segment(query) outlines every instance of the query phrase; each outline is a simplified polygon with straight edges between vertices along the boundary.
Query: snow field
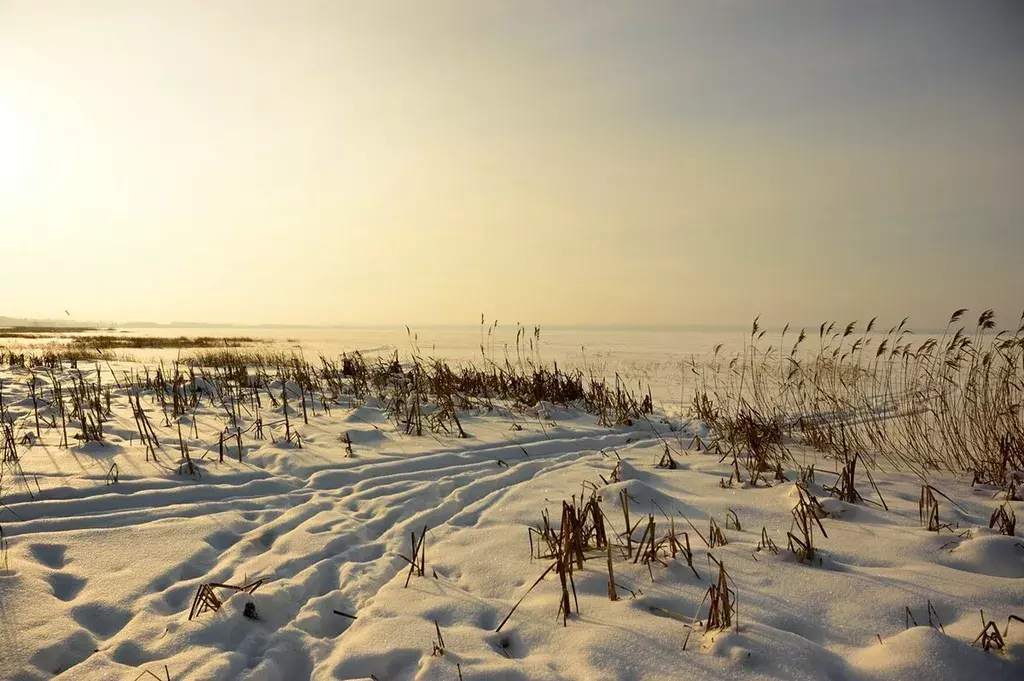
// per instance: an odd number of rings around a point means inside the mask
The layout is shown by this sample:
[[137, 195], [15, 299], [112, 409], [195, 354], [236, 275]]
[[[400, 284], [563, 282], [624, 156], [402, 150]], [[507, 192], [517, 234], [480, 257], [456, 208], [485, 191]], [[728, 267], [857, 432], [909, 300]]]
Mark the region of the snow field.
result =
[[[47, 679], [133, 679], [145, 671], [185, 679], [472, 679], [794, 679], [1023, 678], [1024, 624], [1011, 622], [1002, 653], [970, 646], [983, 627], [980, 609], [1004, 631], [1008, 615], [1024, 615], [1024, 542], [987, 528], [997, 492], [948, 476], [928, 480], [961, 508], [940, 498], [940, 519], [954, 529], [928, 533], [917, 518], [921, 480], [892, 470], [873, 473], [890, 510], [827, 498], [833, 464], [797, 447], [786, 475], [796, 481], [800, 464], [817, 463], [817, 483], [806, 486], [829, 513], [822, 521], [828, 536], [816, 538], [820, 561], [802, 565], [785, 548], [797, 495], [796, 482], [772, 482], [772, 487], [729, 486], [730, 462], [685, 448], [702, 424], [659, 419], [606, 429], [587, 414], [547, 405], [515, 417], [502, 409], [461, 412], [468, 439], [403, 435], [375, 401], [296, 421], [303, 447], [283, 442], [279, 427], [270, 428], [276, 441], [246, 439], [242, 461], [216, 455], [216, 437], [224, 411], [203, 403], [181, 428], [200, 476], [179, 475], [177, 433], [157, 419], [158, 407], [144, 401], [163, 445], [148, 462], [126, 398], [116, 390], [104, 441], [59, 448], [53, 428], [4, 466], [0, 519], [8, 544], [6, 569], [0, 572], [0, 677], [20, 681]], [[605, 559], [590, 560], [574, 577], [580, 612], [561, 625], [558, 581], [552, 572], [528, 594], [499, 633], [494, 630], [551, 562], [531, 558], [526, 528], [538, 525], [545, 507], [556, 520], [562, 500], [591, 494], [593, 487], [616, 533], [623, 532], [620, 490], [627, 491], [634, 520], [650, 513], [662, 528], [672, 516], [677, 532], [687, 530], [699, 579], [680, 558], [647, 567], [614, 553], [619, 601], [608, 600]], [[725, 565], [738, 597], [738, 630], [703, 632], [708, 605], [697, 610], [713, 577], [708, 553]], [[202, 583], [239, 584], [263, 578], [255, 594], [228, 597], [220, 610], [188, 620], [193, 597]], [[20, 436], [32, 429], [26, 370], [2, 369], [5, 403]], [[424, 576], [407, 578], [411, 534], [427, 529]], [[683, 517], [704, 534], [713, 516], [729, 543], [709, 550]], [[667, 442], [675, 451], [677, 470], [655, 468]], [[757, 551], [763, 527], [780, 552]], [[431, 655], [437, 624], [444, 638], [444, 655]], [[621, 458], [622, 482], [603, 484]], [[929, 601], [945, 633], [928, 625]], [[743, 529], [726, 529], [727, 512], [734, 512]], [[242, 615], [247, 602], [254, 603], [259, 620]], [[116, 463], [119, 481], [107, 485], [107, 474]], [[906, 607], [920, 626], [905, 627]], [[1024, 516], [1024, 502], [1009, 503]]]

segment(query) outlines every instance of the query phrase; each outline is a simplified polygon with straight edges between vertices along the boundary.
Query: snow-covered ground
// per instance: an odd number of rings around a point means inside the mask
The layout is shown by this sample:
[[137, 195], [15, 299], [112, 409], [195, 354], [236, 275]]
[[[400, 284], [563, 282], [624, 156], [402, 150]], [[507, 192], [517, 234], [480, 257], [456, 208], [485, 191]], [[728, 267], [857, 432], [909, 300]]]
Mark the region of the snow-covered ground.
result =
[[[614, 679], [1024, 679], [1024, 624], [1007, 618], [1024, 615], [1024, 540], [988, 528], [998, 489], [971, 486], [969, 479], [938, 476], [928, 481], [951, 500], [938, 496], [942, 531], [930, 532], [919, 523], [920, 479], [894, 471], [873, 472], [887, 507], [828, 498], [834, 465], [796, 447], [784, 481], [765, 486], [729, 485], [732, 463], [692, 448], [694, 434], [709, 439], [703, 425], [659, 416], [608, 429], [585, 413], [544, 404], [522, 413], [482, 409], [459, 414], [469, 438], [401, 433], [376, 401], [310, 413], [308, 424], [289, 406], [303, 446], [283, 442], [283, 424], [269, 426], [266, 440], [245, 439], [241, 463], [230, 442], [221, 462], [216, 441], [224, 410], [205, 402], [180, 424], [198, 473], [180, 472], [177, 424], [165, 426], [156, 403], [142, 399], [162, 445], [149, 461], [124, 391], [114, 389], [104, 442], [58, 447], [58, 432], [44, 426], [42, 439], [20, 444], [33, 429], [27, 369], [3, 369], [3, 400], [16, 424], [19, 461], [3, 464], [0, 519], [8, 549], [0, 565], [0, 678], [13, 680], [165, 678], [173, 679]], [[689, 535], [696, 575], [680, 556], [644, 565], [612, 547], [617, 601], [608, 598], [607, 554], [593, 552], [574, 576], [575, 604], [566, 624], [558, 614], [562, 587], [553, 571], [530, 590], [552, 560], [532, 557], [528, 528], [540, 526], [545, 508], [557, 527], [563, 502], [596, 495], [616, 544], [625, 542], [621, 491], [627, 492], [635, 550], [651, 516], [659, 539], [672, 527]], [[787, 549], [800, 467], [816, 463], [815, 481], [804, 485], [827, 510], [815, 560], [802, 564]], [[710, 556], [724, 565], [738, 604], [731, 628], [705, 631], [707, 590], [719, 573]], [[218, 589], [224, 606], [189, 620], [194, 597], [203, 583], [245, 584], [264, 580], [252, 595]], [[1003, 651], [984, 651], [973, 642], [990, 619], [1006, 634]], [[426, 527], [424, 575], [408, 577], [412, 538]], [[712, 549], [705, 545], [713, 517], [728, 541]], [[655, 467], [668, 445], [679, 467]], [[763, 529], [779, 548], [758, 550]], [[879, 500], [865, 479], [857, 484], [866, 499]], [[1009, 503], [1024, 519], [1024, 502]], [[440, 631], [444, 654], [435, 654]], [[243, 614], [254, 603], [256, 619]]]

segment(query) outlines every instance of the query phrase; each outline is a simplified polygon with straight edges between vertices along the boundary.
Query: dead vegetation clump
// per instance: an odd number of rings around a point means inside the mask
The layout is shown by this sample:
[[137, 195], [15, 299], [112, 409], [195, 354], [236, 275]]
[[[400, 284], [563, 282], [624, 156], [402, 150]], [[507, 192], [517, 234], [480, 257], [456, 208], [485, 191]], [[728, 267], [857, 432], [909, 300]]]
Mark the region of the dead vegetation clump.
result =
[[[816, 556], [816, 549], [814, 541], [814, 527], [817, 526], [823, 537], [828, 538], [820, 519], [828, 515], [815, 497], [805, 491], [799, 484], [796, 488], [798, 493], [798, 503], [792, 510], [793, 519], [791, 529], [787, 532], [788, 548], [797, 558], [801, 562], [811, 563]], [[792, 531], [797, 529], [797, 535]]]
[[1024, 619], [1015, 615], [1010, 615], [1007, 619], [1007, 623], [1004, 630], [1001, 634], [994, 620], [986, 620], [983, 609], [980, 611], [983, 627], [981, 631], [972, 643], [972, 647], [980, 644], [984, 651], [994, 650], [1002, 653], [1005, 646], [1005, 640], [1009, 634], [1009, 629], [1011, 621], [1016, 621], [1024, 623]]
[[433, 643], [431, 656], [443, 656], [446, 651], [445, 643], [437, 620], [434, 620], [436, 638]]
[[656, 465], [657, 468], [664, 469], [674, 470], [678, 468], [678, 464], [673, 457], [670, 449], [667, 443], [665, 443], [664, 451], [660, 459]]
[[[936, 610], [929, 599], [927, 604], [928, 626], [941, 633], [945, 634], [945, 630]], [[915, 626], [919, 626], [913, 613], [909, 606], [905, 606], [905, 629], [909, 629], [911, 625]]]
[[756, 549], [758, 552], [763, 551], [769, 551], [776, 556], [779, 552], [779, 549], [773, 540], [768, 535], [766, 527], [763, 526], [759, 542]]
[[708, 548], [713, 549], [717, 547], [726, 545], [728, 542], [720, 527], [719, 527], [712, 516], [709, 520]]
[[[653, 514], [645, 514], [632, 523], [629, 509], [630, 497], [624, 488], [618, 493], [623, 508], [624, 530], [617, 534], [600, 506], [600, 500], [596, 492], [585, 498], [576, 496], [562, 502], [559, 522], [553, 523], [547, 510], [542, 512], [540, 523], [527, 529], [531, 558], [553, 561], [515, 604], [495, 632], [500, 631], [529, 593], [553, 570], [558, 577], [561, 593], [557, 615], [566, 627], [570, 613], [580, 613], [574, 575], [583, 568], [587, 560], [602, 560], [608, 570], [608, 600], [618, 601], [620, 589], [630, 592], [635, 597], [637, 592], [615, 581], [615, 560], [624, 560], [634, 565], [645, 565], [653, 582], [655, 564], [667, 568], [669, 560], [682, 559], [699, 580], [701, 575], [695, 570], [689, 535], [685, 532], [677, 532], [674, 518], [666, 516], [666, 524], [659, 524]], [[642, 525], [643, 529], [637, 542], [632, 538]]]
[[717, 578], [711, 583], [698, 607], [683, 643], [682, 650], [686, 650], [690, 635], [697, 625], [701, 610], [705, 602], [709, 605], [708, 614], [704, 624], [705, 633], [714, 630], [726, 630], [733, 627], [739, 632], [738, 596], [731, 579], [724, 567], [724, 562], [717, 559], [709, 553], [708, 558], [709, 567], [713, 563], [718, 567]]
[[718, 576], [716, 581], [710, 585], [706, 593], [709, 606], [709, 612], [705, 627], [705, 632], [714, 629], [727, 629], [732, 627], [735, 619], [738, 631], [738, 600], [736, 592], [730, 585], [731, 581], [723, 563], [709, 554], [708, 556], [709, 562], [714, 562], [718, 568]]
[[184, 356], [184, 362], [190, 366], [211, 369], [222, 369], [271, 368], [290, 365], [298, 356], [286, 352], [264, 348], [240, 348], [211, 347], [191, 352]]
[[[263, 342], [259, 339], [241, 336], [211, 337], [207, 336], [191, 337], [182, 336], [174, 337], [148, 336], [128, 334], [79, 334], [93, 329], [79, 328], [23, 331], [0, 330], [0, 338], [7, 338], [18, 341], [46, 341], [28, 344], [19, 342], [16, 349], [0, 347], [0, 363], [6, 363], [10, 366], [47, 366], [57, 368], [64, 363], [74, 364], [79, 361], [92, 361], [98, 359], [113, 359], [118, 356], [118, 351], [134, 350], [189, 349], [208, 349], [215, 351], [219, 349], [240, 348]], [[72, 332], [76, 334], [72, 336], [64, 335]]]
[[740, 484], [744, 482], [740, 467], [745, 471], [750, 486], [772, 486], [768, 479], [768, 473], [777, 481], [786, 480], [782, 467], [792, 460], [785, 443], [785, 435], [780, 422], [776, 419], [766, 417], [748, 405], [741, 406], [735, 416], [724, 416], [715, 406], [705, 391], [695, 397], [695, 412], [698, 418], [705, 421], [715, 435], [714, 446], [722, 461], [731, 456], [734, 469], [727, 485]]
[[71, 345], [97, 350], [120, 349], [182, 349], [205, 348], [237, 348], [264, 342], [257, 338], [242, 336], [235, 336], [213, 337], [208, 336], [188, 337], [184, 336], [170, 337], [127, 335], [93, 335], [76, 337], [71, 340]]
[[869, 468], [885, 464], [897, 469], [908, 469], [925, 478], [931, 472], [973, 473], [975, 482], [1010, 489], [1012, 480], [1024, 467], [1024, 314], [1015, 327], [995, 333], [995, 312], [983, 310], [971, 331], [960, 322], [967, 310], [956, 310], [942, 332], [916, 339], [905, 320], [885, 331], [875, 329], [875, 318], [858, 331], [857, 321], [844, 325], [826, 321], [819, 326], [814, 343], [805, 330], [790, 336], [788, 323], [777, 336], [768, 335], [756, 319], [743, 351], [731, 358], [721, 358], [718, 347], [709, 362], [690, 362], [697, 384], [691, 407], [694, 416], [706, 422], [718, 439], [733, 446], [744, 439], [740, 423], [752, 413], [763, 423], [777, 423], [784, 435], [839, 459], [845, 466], [851, 462], [843, 453], [858, 452], [859, 461]]
[[[83, 347], [76, 345], [65, 345], [47, 345], [45, 349], [32, 351], [18, 351], [0, 346], [0, 364], [6, 365], [11, 368], [42, 368], [54, 370], [62, 370], [66, 368], [77, 369], [78, 363], [105, 359], [110, 360], [115, 359], [114, 355], [104, 355], [94, 348]], [[116, 358], [127, 359], [125, 356]]]
[[[207, 611], [217, 612], [223, 604], [223, 600], [217, 596], [216, 589], [225, 589], [230, 591], [251, 594], [255, 592], [264, 580], [260, 579], [253, 582], [247, 583], [240, 586], [220, 583], [205, 583], [200, 585], [195, 595], [188, 619], [191, 620]], [[252, 604], [248, 603], [245, 608]]]
[[429, 528], [425, 525], [417, 540], [416, 532], [411, 532], [410, 539], [411, 556], [398, 555], [410, 565], [409, 570], [407, 574], [405, 583], [403, 588], [407, 588], [413, 575], [421, 577], [425, 577], [426, 535]]
[[1016, 522], [1015, 512], [1007, 501], [994, 510], [990, 518], [989, 529], [996, 528], [1000, 534], [1008, 536], [1015, 536]]
[[[864, 498], [856, 488], [856, 472], [857, 464], [860, 459], [860, 454], [851, 454], [844, 449], [842, 461], [846, 461], [837, 475], [837, 482], [831, 486], [823, 486], [823, 489], [835, 497], [847, 503], [868, 502], [889, 510], [885, 500], [876, 484], [869, 468], [865, 467], [864, 471], [872, 488], [879, 498], [879, 502]], [[813, 481], [813, 469], [811, 475]]]
[[929, 531], [938, 532], [942, 529], [947, 529], [952, 530], [952, 523], [940, 523], [939, 518], [939, 505], [936, 495], [941, 496], [962, 511], [964, 510], [945, 494], [933, 486], [928, 484], [923, 484], [919, 498], [919, 518], [921, 525], [925, 527]]
[[49, 338], [56, 334], [62, 335], [66, 334], [79, 333], [100, 330], [96, 327], [78, 326], [57, 326], [35, 325], [0, 326], [0, 338]]

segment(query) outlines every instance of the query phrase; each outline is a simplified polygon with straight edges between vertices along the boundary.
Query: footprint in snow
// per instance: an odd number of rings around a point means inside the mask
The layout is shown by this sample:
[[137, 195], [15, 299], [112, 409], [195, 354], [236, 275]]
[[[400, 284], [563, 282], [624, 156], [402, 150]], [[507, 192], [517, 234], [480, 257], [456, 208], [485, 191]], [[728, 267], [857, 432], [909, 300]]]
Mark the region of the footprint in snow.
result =
[[241, 538], [237, 533], [226, 530], [222, 530], [214, 532], [204, 540], [214, 549], [218, 551], [223, 551], [229, 548], [237, 542]]
[[97, 603], [91, 603], [72, 608], [71, 613], [73, 619], [81, 626], [100, 638], [108, 638], [114, 635], [127, 625], [133, 614], [128, 610], [107, 604]]
[[29, 547], [29, 551], [35, 560], [44, 566], [56, 570], [62, 569], [66, 563], [66, 546], [57, 544], [34, 544]]
[[60, 600], [66, 602], [73, 601], [82, 590], [86, 584], [87, 580], [68, 573], [60, 572], [55, 572], [47, 577], [47, 581], [50, 585], [54, 596]]

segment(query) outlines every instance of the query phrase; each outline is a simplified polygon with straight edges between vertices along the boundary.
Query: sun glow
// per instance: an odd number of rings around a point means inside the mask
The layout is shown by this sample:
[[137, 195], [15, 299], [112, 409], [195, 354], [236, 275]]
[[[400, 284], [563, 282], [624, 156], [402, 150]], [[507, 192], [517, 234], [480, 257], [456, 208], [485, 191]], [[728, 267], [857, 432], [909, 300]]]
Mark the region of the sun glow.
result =
[[[1022, 177], [1021, 13], [953, 2], [925, 13], [911, 1], [890, 9], [836, 10], [830, 2], [726, 3], [577, 3], [423, 2], [103, 1], [106, 12], [74, 0], [0, 0], [0, 241], [5, 249], [44, 247], [57, 270], [22, 295], [4, 301], [3, 315], [38, 317], [73, 306], [82, 319], [230, 322], [403, 324], [470, 323], [481, 310], [500, 319], [553, 324], [745, 323], [752, 317], [803, 319], [912, 315], [921, 324], [942, 325], [951, 305], [1016, 310], [1024, 281], [1015, 259], [1024, 247]], [[9, 281], [39, 280], [38, 264], [29, 257], [4, 261]], [[102, 261], [84, 279], [75, 265], [102, 238]], [[848, 29], [846, 11], [861, 18], [872, 40]], [[262, 271], [303, 276], [263, 287]], [[163, 273], [175, 272], [174, 295], [164, 295]], [[219, 295], [210, 295], [210, 270], [216, 270]]]

